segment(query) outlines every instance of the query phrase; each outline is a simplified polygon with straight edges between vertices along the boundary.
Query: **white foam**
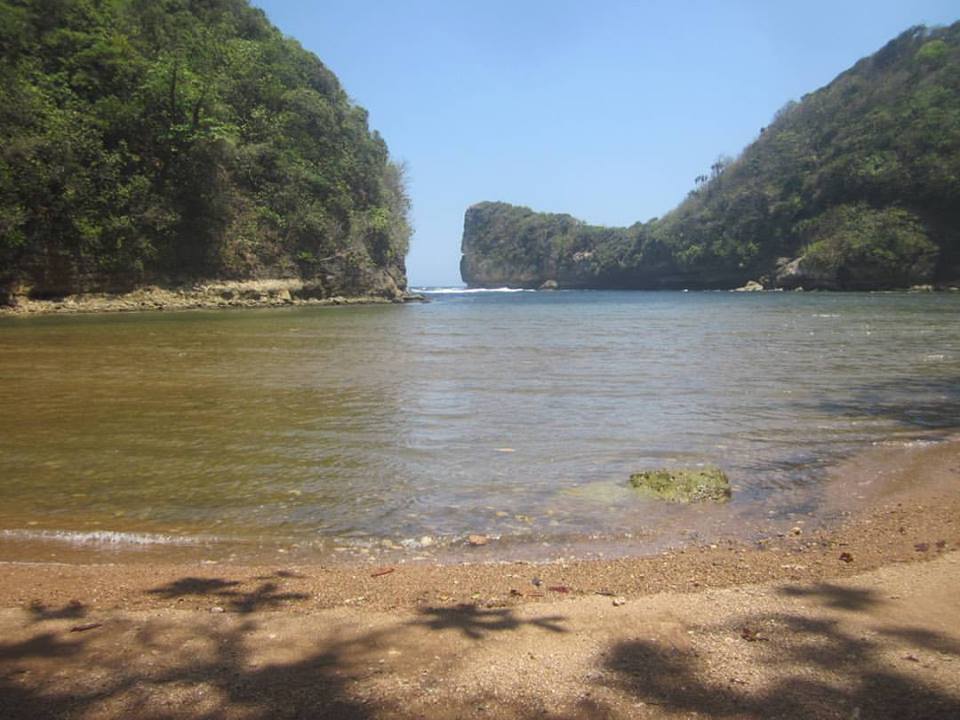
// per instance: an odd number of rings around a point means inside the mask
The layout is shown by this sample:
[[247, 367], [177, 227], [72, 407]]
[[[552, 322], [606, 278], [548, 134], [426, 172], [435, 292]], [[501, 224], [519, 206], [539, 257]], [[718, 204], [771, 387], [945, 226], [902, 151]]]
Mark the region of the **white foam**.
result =
[[877, 446], [911, 448], [925, 448], [934, 446], [939, 444], [943, 441], [934, 439], [914, 439], [912, 440], [885, 440], [875, 441], [871, 444]]
[[445, 288], [413, 288], [413, 291], [425, 294], [464, 294], [487, 293], [508, 293], [531, 292], [537, 292], [533, 289], [513, 288], [506, 287], [494, 288], [458, 288], [449, 287]]
[[137, 533], [113, 531], [85, 531], [7, 529], [0, 531], [0, 537], [24, 541], [40, 541], [59, 542], [74, 545], [150, 546], [155, 545], [194, 545], [217, 539], [210, 537], [206, 538], [168, 535], [153, 533]]

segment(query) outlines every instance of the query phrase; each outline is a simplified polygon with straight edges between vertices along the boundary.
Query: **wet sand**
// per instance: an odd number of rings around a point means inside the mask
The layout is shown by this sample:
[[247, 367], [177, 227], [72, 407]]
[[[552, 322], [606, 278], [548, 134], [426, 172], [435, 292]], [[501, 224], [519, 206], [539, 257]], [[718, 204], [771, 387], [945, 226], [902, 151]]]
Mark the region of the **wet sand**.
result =
[[807, 532], [802, 525], [756, 543], [727, 542], [694, 546], [654, 556], [605, 561], [327, 567], [313, 565], [141, 564], [1, 564], [0, 572], [0, 717], [484, 717], [953, 717], [960, 709], [960, 440], [926, 446], [878, 448], [835, 469], [829, 491], [834, 501], [858, 506], [838, 527]]

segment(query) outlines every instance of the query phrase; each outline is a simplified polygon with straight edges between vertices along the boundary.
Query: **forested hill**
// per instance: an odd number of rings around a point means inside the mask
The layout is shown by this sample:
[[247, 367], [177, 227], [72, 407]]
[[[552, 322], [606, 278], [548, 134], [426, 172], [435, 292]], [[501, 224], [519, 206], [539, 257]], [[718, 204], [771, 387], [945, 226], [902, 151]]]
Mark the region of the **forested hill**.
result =
[[198, 279], [305, 278], [319, 295], [372, 293], [391, 296], [406, 288], [404, 261], [409, 239], [408, 205], [399, 168], [390, 161], [384, 140], [368, 128], [366, 110], [353, 104], [333, 73], [295, 41], [285, 37], [245, 0], [0, 0], [0, 302], [19, 291], [39, 297], [93, 290], [125, 290], [144, 283], [178, 283]]
[[545, 215], [502, 203], [482, 203], [467, 210], [465, 221], [461, 273], [471, 286], [513, 285], [531, 287], [555, 280], [560, 286], [645, 288], [672, 287], [730, 288], [756, 279], [767, 286], [844, 289], [902, 287], [918, 284], [956, 282], [960, 276], [960, 22], [943, 29], [911, 28], [823, 88], [783, 107], [737, 160], [720, 158], [695, 181], [695, 187], [680, 205], [663, 218], [625, 228], [591, 227], [567, 215]]

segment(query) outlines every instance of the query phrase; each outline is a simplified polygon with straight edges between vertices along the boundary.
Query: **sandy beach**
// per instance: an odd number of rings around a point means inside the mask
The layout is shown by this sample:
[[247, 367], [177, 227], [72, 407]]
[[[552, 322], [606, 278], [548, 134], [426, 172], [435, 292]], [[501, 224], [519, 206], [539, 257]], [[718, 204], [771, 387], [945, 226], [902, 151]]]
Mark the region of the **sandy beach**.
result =
[[750, 544], [731, 541], [687, 547], [654, 556], [605, 561], [519, 562], [329, 567], [314, 565], [4, 563], [0, 569], [0, 717], [156, 718], [367, 717], [436, 718], [710, 717], [945, 718], [960, 714], [960, 441], [955, 439], [930, 445], [879, 447], [836, 468], [829, 489], [837, 499], [857, 495], [859, 507], [839, 526], [807, 534], [802, 528]]

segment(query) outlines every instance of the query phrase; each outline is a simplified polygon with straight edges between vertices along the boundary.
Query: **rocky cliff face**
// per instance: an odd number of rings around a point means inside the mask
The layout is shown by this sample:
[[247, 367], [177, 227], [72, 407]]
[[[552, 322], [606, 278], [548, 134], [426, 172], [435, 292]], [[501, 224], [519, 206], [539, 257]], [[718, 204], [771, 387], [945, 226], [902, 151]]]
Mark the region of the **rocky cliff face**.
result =
[[521, 208], [502, 203], [481, 203], [466, 209], [462, 243], [461, 276], [470, 287], [488, 287], [505, 286], [527, 288], [538, 288], [546, 281], [556, 279], [558, 272], [559, 247], [563, 238], [580, 224], [569, 216], [538, 214], [526, 208]]

